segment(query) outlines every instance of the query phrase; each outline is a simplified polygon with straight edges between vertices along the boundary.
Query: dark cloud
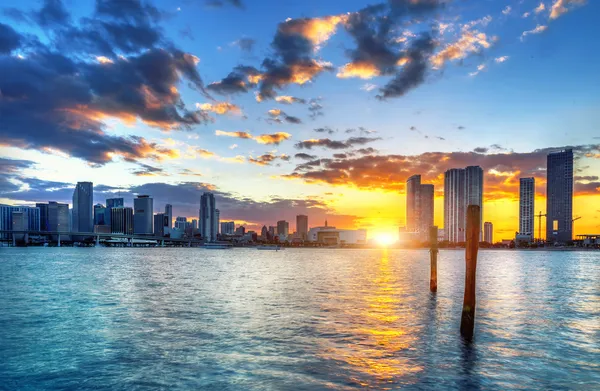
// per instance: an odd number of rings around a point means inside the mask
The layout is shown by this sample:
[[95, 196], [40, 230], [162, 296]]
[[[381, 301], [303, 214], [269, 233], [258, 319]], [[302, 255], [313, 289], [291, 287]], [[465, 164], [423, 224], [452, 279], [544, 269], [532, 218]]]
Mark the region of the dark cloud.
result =
[[314, 120], [318, 117], [324, 115], [323, 111], [323, 107], [320, 103], [322, 99], [320, 97], [318, 98], [313, 98], [309, 100], [309, 108], [308, 106], [309, 114], [310, 118]]
[[251, 156], [247, 159], [249, 162], [255, 164], [263, 166], [270, 165], [277, 160], [288, 161], [290, 160], [290, 157], [284, 154], [278, 155], [277, 155], [273, 153], [266, 153], [255, 158]]
[[236, 67], [228, 76], [220, 81], [211, 83], [207, 87], [207, 89], [221, 95], [232, 95], [238, 93], [245, 93], [257, 85], [257, 81], [254, 77], [259, 77], [261, 73], [256, 68], [249, 66], [241, 66]]
[[444, 141], [446, 140], [444, 137], [436, 136], [437, 139]]
[[0, 24], [0, 54], [9, 54], [14, 50], [20, 47], [22, 40], [22, 36], [9, 26], [1, 23]]
[[139, 163], [139, 169], [135, 170], [132, 171], [133, 174], [137, 176], [149, 176], [166, 175], [163, 169], [161, 168], [155, 167], [145, 164]]
[[574, 179], [576, 181], [598, 181], [599, 179], [599, 177], [597, 176], [575, 176]]
[[341, 153], [337, 153], [333, 155], [334, 158], [339, 159], [346, 159], [348, 156], [348, 154]]
[[296, 153], [294, 157], [298, 159], [307, 160], [312, 160], [316, 158], [316, 157], [317, 156], [304, 153]]
[[381, 138], [357, 137], [352, 137], [347, 140], [343, 141], [332, 140], [328, 138], [320, 139], [311, 139], [296, 143], [295, 147], [299, 149], [311, 149], [314, 147], [322, 147], [330, 149], [347, 149], [357, 145], [362, 145], [379, 140]]
[[271, 117], [267, 120], [267, 122], [272, 123], [276, 123], [280, 124], [284, 122], [283, 121], [294, 124], [298, 124], [302, 123], [301, 119], [289, 115], [283, 111], [278, 109], [272, 109], [268, 111], [268, 115]]
[[[197, 58], [179, 50], [163, 38], [160, 29], [153, 24], [162, 17], [156, 8], [136, 1], [115, 1], [97, 2], [94, 20], [83, 18], [78, 25], [71, 24], [64, 7], [59, 1], [46, 1], [41, 10], [33, 13], [37, 22], [54, 38], [46, 45], [39, 42], [26, 45], [23, 59], [10, 56], [0, 56], [0, 90], [3, 98], [0, 107], [1, 122], [0, 143], [26, 149], [36, 149], [47, 152], [59, 151], [95, 164], [103, 164], [118, 156], [128, 161], [143, 158], [161, 159], [175, 156], [175, 151], [161, 147], [138, 136], [119, 136], [107, 134], [103, 120], [107, 117], [117, 118], [132, 124], [138, 120], [163, 129], [184, 129], [192, 125], [209, 122], [213, 120], [206, 111], [187, 109], [176, 87], [183, 80], [187, 80], [193, 88], [204, 94], [204, 86], [196, 68]], [[151, 38], [152, 42], [143, 42], [146, 29], [151, 29], [157, 39]], [[165, 48], [154, 47], [159, 41], [164, 43]], [[96, 62], [89, 59], [100, 54]], [[123, 54], [119, 56], [114, 55], [115, 50]], [[66, 48], [61, 45], [68, 41]]]
[[252, 52], [253, 49], [256, 42], [255, 40], [251, 38], [244, 37], [234, 42], [241, 50], [248, 52]]
[[489, 149], [484, 147], [478, 147], [473, 150], [473, 151], [477, 153], [487, 153]]
[[463, 126], [458, 126], [457, 128], [458, 130], [462, 130], [467, 129]]
[[232, 6], [240, 9], [244, 9], [245, 8], [243, 2], [240, 0], [206, 0], [206, 3], [208, 6], [221, 8], [227, 5], [231, 5]]
[[[508, 198], [518, 199], [519, 177], [535, 177], [539, 184], [545, 183], [546, 157], [549, 152], [565, 148], [573, 148], [576, 159], [593, 158], [600, 152], [600, 144], [591, 144], [556, 148], [546, 148], [523, 153], [507, 152], [489, 153], [467, 152], [430, 152], [417, 155], [371, 155], [327, 160], [323, 159], [319, 160], [319, 164], [311, 167], [310, 162], [298, 165], [293, 173], [283, 176], [292, 179], [301, 179], [309, 183], [322, 182], [334, 185], [353, 186], [364, 189], [381, 189], [391, 191], [403, 191], [407, 178], [417, 173], [423, 175], [423, 180], [434, 184], [439, 190], [443, 188], [443, 173], [450, 168], [464, 167], [470, 165], [480, 165], [485, 171], [485, 182], [484, 196], [488, 200]], [[590, 194], [597, 194], [599, 184], [591, 175], [586, 182], [576, 182], [575, 195]]]
[[314, 129], [315, 132], [320, 133], [334, 134], [337, 131], [335, 130], [334, 130], [329, 127], [321, 127], [323, 128], [318, 128]]
[[367, 147], [369, 148], [362, 148], [355, 151], [356, 153], [364, 155], [370, 155], [375, 154], [379, 152], [378, 150], [371, 147]]

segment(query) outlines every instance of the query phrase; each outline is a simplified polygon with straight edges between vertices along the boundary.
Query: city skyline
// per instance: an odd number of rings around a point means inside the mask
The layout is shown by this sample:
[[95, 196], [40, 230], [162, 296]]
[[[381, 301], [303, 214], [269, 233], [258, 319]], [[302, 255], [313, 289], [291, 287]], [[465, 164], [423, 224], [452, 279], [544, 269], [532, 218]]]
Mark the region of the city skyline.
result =
[[[493, 221], [496, 238], [511, 238], [519, 228], [519, 177], [535, 177], [535, 213], [546, 213], [546, 155], [553, 150], [573, 149], [573, 216], [579, 216], [573, 235], [600, 231], [600, 143], [597, 134], [599, 96], [591, 86], [600, 83], [595, 67], [600, 54], [586, 49], [583, 38], [600, 33], [593, 16], [600, 11], [598, 2], [543, 0], [544, 8], [539, 10], [540, 1], [463, 3], [432, 1], [422, 9], [393, 13], [400, 2], [386, 3], [372, 20], [374, 27], [388, 14], [403, 17], [389, 20], [394, 26], [382, 47], [397, 61], [388, 65], [372, 60], [354, 29], [370, 3], [363, 1], [285, 4], [267, 1], [223, 3], [221, 8], [183, 2], [151, 1], [147, 8], [125, 9], [116, 2], [98, 12], [93, 1], [49, 2], [46, 7], [7, 0], [2, 9], [0, 60], [0, 112], [4, 118], [0, 141], [0, 204], [29, 205], [51, 201], [71, 204], [74, 184], [83, 180], [94, 182], [94, 201], [123, 195], [131, 207], [135, 195], [148, 194], [154, 198], [154, 214], [166, 204], [175, 205], [172, 216], [198, 217], [198, 193], [214, 192], [222, 221], [233, 221], [255, 232], [282, 219], [288, 221], [293, 232], [297, 215], [307, 215], [312, 222], [327, 220], [338, 228], [368, 228], [369, 235], [394, 234], [405, 224], [406, 182], [409, 176], [420, 173], [423, 182], [434, 186], [434, 225], [444, 226], [443, 173], [452, 168], [481, 165], [485, 177], [482, 221]], [[142, 41], [109, 34], [100, 27], [122, 24], [156, 39]], [[272, 64], [278, 69], [304, 70], [289, 80], [279, 82], [263, 64]], [[307, 43], [295, 54], [278, 45], [292, 38]], [[293, 55], [309, 58], [313, 68], [298, 68]], [[79, 31], [82, 41], [66, 45], [67, 31]], [[164, 71], [151, 75], [144, 73], [144, 63]], [[104, 45], [85, 39], [91, 36], [102, 37]], [[138, 106], [121, 98], [125, 96], [136, 97]], [[402, 79], [412, 74], [415, 66], [418, 79]], [[433, 26], [429, 37], [419, 34]], [[58, 96], [46, 95], [49, 90], [60, 92]], [[48, 40], [41, 30], [56, 38]], [[35, 46], [30, 38], [41, 37]], [[43, 78], [35, 70], [45, 69]]]

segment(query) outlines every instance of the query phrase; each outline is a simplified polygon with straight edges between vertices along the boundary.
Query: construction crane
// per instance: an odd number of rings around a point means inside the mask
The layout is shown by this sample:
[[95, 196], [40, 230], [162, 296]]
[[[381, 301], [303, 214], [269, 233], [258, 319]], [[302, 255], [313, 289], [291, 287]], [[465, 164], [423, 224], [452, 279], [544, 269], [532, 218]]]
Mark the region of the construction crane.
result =
[[541, 243], [542, 240], [541, 235], [541, 218], [547, 216], [547, 214], [543, 214], [542, 215], [541, 210], [538, 215], [535, 216], [538, 217], [538, 239]]

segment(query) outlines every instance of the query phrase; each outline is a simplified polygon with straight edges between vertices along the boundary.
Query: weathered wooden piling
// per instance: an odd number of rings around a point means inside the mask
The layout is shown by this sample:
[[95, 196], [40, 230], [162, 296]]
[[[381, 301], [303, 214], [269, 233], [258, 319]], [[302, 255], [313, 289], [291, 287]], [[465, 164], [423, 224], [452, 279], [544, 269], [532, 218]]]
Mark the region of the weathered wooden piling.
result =
[[467, 211], [466, 238], [465, 258], [466, 262], [465, 287], [460, 331], [462, 336], [466, 339], [471, 339], [473, 335], [475, 319], [476, 293], [476, 274], [477, 256], [480, 232], [480, 206], [474, 205], [469, 205]]
[[438, 227], [434, 226], [430, 228], [429, 236], [430, 242], [430, 291], [433, 293], [437, 292], [437, 256], [439, 251], [438, 248], [438, 242], [437, 237]]

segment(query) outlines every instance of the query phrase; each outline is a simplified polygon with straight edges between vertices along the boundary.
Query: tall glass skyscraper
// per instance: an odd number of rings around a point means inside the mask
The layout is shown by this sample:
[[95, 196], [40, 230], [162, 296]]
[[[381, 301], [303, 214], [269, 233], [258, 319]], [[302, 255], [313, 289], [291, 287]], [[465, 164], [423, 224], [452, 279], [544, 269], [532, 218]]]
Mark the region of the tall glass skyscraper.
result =
[[572, 149], [564, 150], [553, 152], [547, 155], [547, 201], [546, 234], [546, 240], [550, 242], [564, 243], [572, 240], [572, 221], [573, 217], [572, 213], [573, 195], [573, 153]]
[[134, 200], [134, 222], [133, 226], [135, 234], [140, 234], [151, 235], [154, 233], [153, 226], [153, 199], [147, 195], [138, 195]]
[[430, 184], [421, 184], [421, 175], [413, 175], [407, 180], [406, 187], [407, 195], [406, 218], [406, 226], [407, 232], [419, 232], [419, 240], [428, 240], [429, 236], [429, 229], [434, 223], [434, 186]]
[[93, 232], [93, 182], [78, 182], [74, 191], [72, 201], [73, 201], [72, 220], [72, 232]]
[[[308, 238], [308, 216], [304, 215], [297, 215], [296, 218], [296, 231], [300, 236], [301, 240], [306, 241]], [[268, 230], [265, 225], [262, 229], [268, 232]]]
[[[483, 222], [483, 171], [481, 167], [477, 166], [469, 166], [464, 169], [451, 169], [445, 172], [444, 201], [444, 230], [445, 240], [452, 242], [465, 242], [466, 217], [467, 205], [476, 205], [480, 206], [480, 222]], [[484, 238], [480, 229], [480, 241]]]
[[535, 231], [534, 230], [535, 202], [535, 178], [531, 177], [532, 178], [520, 178], [519, 207], [519, 235], [529, 235], [531, 240], [533, 240]]
[[199, 227], [200, 233], [202, 237], [205, 241], [211, 242], [216, 240], [217, 230], [215, 229], [217, 216], [216, 215], [216, 205], [215, 198], [213, 194], [207, 192], [202, 195], [200, 200], [199, 221]]

